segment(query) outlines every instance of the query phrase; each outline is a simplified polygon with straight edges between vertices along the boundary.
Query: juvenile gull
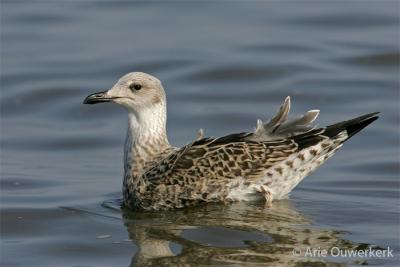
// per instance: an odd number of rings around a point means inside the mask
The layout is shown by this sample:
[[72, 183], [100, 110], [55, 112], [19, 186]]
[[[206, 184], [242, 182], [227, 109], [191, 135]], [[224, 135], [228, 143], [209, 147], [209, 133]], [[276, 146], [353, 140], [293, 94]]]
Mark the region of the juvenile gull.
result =
[[378, 118], [377, 112], [368, 114], [322, 128], [313, 128], [312, 123], [319, 114], [319, 110], [311, 110], [299, 118], [287, 120], [290, 107], [290, 97], [287, 97], [276, 115], [268, 123], [258, 120], [256, 130], [252, 133], [237, 133], [218, 138], [204, 137], [201, 129], [194, 141], [181, 148], [172, 147], [168, 140], [166, 130], [166, 96], [161, 82], [151, 75], [139, 72], [131, 72], [122, 77], [110, 90], [89, 95], [84, 101], [84, 104], [94, 104], [104, 102], [114, 102], [124, 107], [128, 112], [128, 130], [125, 144], [124, 159], [123, 203], [126, 207], [134, 209], [156, 210], [187, 207], [203, 202], [217, 202], [250, 201], [264, 197], [267, 205], [271, 205], [273, 199], [284, 199], [302, 179], [332, 156], [342, 145], [345, 141]]

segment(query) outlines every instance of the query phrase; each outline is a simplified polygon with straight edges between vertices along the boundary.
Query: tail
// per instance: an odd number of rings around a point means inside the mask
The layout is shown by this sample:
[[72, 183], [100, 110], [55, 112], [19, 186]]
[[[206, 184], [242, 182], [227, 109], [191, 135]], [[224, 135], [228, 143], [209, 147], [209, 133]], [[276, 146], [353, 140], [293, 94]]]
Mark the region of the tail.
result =
[[306, 133], [295, 136], [293, 138], [299, 146], [299, 150], [316, 144], [321, 141], [327, 137], [333, 139], [341, 133], [345, 131], [347, 135], [347, 137], [343, 142], [347, 140], [377, 119], [379, 118], [379, 112], [374, 112], [349, 120], [341, 122], [322, 128], [312, 130]]

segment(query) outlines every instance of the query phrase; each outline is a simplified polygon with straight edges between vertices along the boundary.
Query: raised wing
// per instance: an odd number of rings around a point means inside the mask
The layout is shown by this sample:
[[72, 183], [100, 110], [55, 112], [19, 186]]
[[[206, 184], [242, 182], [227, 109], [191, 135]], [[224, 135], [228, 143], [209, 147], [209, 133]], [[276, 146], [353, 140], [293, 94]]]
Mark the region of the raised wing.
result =
[[269, 121], [265, 123], [261, 120], [257, 120], [257, 127], [253, 135], [249, 137], [250, 140], [259, 141], [269, 141], [283, 139], [307, 132], [315, 128], [312, 124], [319, 115], [319, 110], [310, 110], [305, 114], [299, 117], [294, 119], [288, 120], [288, 116], [290, 109], [290, 97], [288, 96], [283, 103], [280, 108], [277, 114]]

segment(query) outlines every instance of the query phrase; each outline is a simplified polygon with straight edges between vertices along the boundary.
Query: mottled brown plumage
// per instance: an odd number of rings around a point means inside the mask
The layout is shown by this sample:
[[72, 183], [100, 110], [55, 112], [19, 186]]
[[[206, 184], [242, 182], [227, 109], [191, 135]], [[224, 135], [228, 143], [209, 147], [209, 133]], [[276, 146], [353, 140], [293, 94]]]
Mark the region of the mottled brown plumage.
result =
[[319, 114], [319, 110], [312, 110], [297, 119], [287, 121], [290, 108], [290, 100], [288, 96], [276, 116], [266, 123], [259, 120], [254, 133], [245, 133], [233, 134], [218, 138], [204, 137], [203, 130], [199, 131], [197, 138], [191, 143], [179, 149], [170, 146], [166, 133], [166, 97], [160, 81], [154, 77], [143, 73], [130, 73], [121, 78], [113, 88], [106, 92], [97, 93], [87, 97], [84, 102], [90, 104], [110, 101], [120, 104], [128, 110], [129, 124], [124, 156], [125, 170], [123, 186], [124, 205], [133, 208], [152, 210], [179, 208], [196, 205], [202, 202], [217, 202], [246, 201], [264, 198], [267, 204], [271, 205], [272, 200], [286, 197], [301, 180], [323, 163], [339, 149], [345, 141], [377, 118], [376, 113], [369, 114], [323, 128], [315, 129], [311, 124]]
[[251, 141], [246, 138], [247, 134], [239, 134], [219, 139], [207, 138], [196, 141], [170, 154], [153, 167], [145, 171], [141, 178], [143, 182], [143, 193], [137, 195], [134, 205], [152, 209], [171, 208], [177, 208], [196, 204], [200, 202], [231, 201], [228, 197], [231, 189], [238, 186], [238, 182], [233, 182], [239, 177], [245, 177], [249, 185], [258, 181], [264, 175], [264, 171], [296, 151], [297, 146], [293, 141], [287, 140], [283, 142], [259, 142]]

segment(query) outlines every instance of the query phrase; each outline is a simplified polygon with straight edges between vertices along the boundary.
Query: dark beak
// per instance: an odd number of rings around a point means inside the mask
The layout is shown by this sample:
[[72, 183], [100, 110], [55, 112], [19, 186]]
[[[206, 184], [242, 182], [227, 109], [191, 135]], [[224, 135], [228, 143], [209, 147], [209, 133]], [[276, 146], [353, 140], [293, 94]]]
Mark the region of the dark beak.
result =
[[102, 92], [100, 92], [92, 94], [86, 97], [84, 101], [83, 100], [83, 104], [95, 104], [105, 102], [110, 102], [113, 98], [106, 95], [106, 91]]

